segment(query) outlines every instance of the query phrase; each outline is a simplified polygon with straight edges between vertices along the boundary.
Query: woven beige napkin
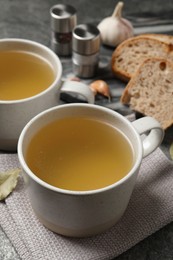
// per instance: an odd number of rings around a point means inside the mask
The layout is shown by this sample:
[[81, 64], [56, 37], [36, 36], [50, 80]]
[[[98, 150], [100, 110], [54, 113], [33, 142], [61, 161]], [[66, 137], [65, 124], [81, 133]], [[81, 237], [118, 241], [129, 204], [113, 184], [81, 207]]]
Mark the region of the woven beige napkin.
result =
[[[21, 259], [32, 260], [55, 260], [59, 259], [66, 260], [94, 260], [111, 259], [119, 255], [137, 243], [173, 220], [173, 165], [166, 157], [159, 148], [154, 152], [143, 160], [135, 188], [126, 212], [120, 221], [112, 228], [103, 234], [88, 238], [79, 239], [63, 237], [52, 232], [47, 229], [38, 221], [33, 212], [30, 204], [22, 177], [21, 177], [15, 190], [5, 201], [0, 203], [0, 223], [4, 231], [7, 235], [16, 249]], [[4, 171], [13, 168], [18, 167], [19, 163], [16, 154], [0, 154], [0, 171]]]

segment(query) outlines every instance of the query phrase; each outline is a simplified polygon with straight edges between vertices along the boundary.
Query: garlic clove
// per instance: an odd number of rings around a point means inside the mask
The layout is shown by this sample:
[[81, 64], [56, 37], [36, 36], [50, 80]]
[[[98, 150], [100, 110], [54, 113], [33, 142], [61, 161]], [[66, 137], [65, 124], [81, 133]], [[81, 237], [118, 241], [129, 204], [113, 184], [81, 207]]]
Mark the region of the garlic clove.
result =
[[112, 16], [105, 18], [99, 23], [98, 28], [100, 32], [103, 45], [104, 44], [113, 47], [115, 47], [125, 40], [133, 36], [134, 34], [133, 26], [132, 26], [131, 22], [126, 19], [122, 17], [122, 9], [124, 5], [124, 3], [123, 2], [119, 2], [115, 8], [114, 12], [113, 12]]
[[109, 86], [105, 81], [101, 80], [95, 80], [97, 81], [93, 81], [89, 86], [90, 88], [94, 93], [96, 95], [98, 93], [108, 98], [109, 102], [111, 100], [111, 96]]

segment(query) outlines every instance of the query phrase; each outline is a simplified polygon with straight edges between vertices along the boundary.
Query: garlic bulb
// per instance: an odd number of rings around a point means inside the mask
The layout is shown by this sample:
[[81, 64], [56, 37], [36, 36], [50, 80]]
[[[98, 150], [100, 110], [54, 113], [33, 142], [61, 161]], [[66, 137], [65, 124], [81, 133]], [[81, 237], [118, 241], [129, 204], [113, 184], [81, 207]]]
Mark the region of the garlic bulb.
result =
[[132, 26], [131, 22], [126, 19], [122, 18], [122, 9], [124, 4], [123, 2], [119, 2], [115, 8], [114, 12], [113, 12], [112, 16], [108, 17], [104, 19], [99, 23], [98, 28], [100, 31], [102, 42], [104, 44], [113, 47], [115, 47], [122, 42], [128, 38], [132, 37], [134, 34], [133, 26]]

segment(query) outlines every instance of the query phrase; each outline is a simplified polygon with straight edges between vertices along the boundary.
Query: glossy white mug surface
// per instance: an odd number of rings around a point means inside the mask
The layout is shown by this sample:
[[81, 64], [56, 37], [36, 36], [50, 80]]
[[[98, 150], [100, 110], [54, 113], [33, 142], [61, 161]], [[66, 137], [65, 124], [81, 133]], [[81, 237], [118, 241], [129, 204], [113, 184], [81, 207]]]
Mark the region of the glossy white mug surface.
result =
[[[150, 117], [145, 117], [131, 123], [123, 116], [107, 108], [95, 105], [87, 104], [68, 104], [55, 107], [41, 113], [32, 119], [24, 128], [20, 136], [18, 144], [18, 154], [20, 163], [24, 173], [31, 203], [35, 213], [42, 223], [48, 228], [53, 231], [66, 236], [79, 237], [83, 237], [95, 235], [106, 230], [114, 225], [122, 216], [126, 209], [136, 182], [141, 163], [143, 158], [153, 152], [159, 146], [163, 139], [164, 133], [159, 123], [154, 119]], [[51, 185], [38, 178], [29, 168], [25, 160], [26, 153], [28, 145], [31, 139], [37, 132], [41, 128], [51, 122], [61, 118], [69, 117], [70, 115], [81, 116], [86, 116], [110, 124], [114, 127], [119, 129], [128, 139], [132, 146], [134, 153], [134, 162], [133, 166], [126, 176], [109, 186], [100, 189], [87, 191], [74, 191], [61, 189]]]

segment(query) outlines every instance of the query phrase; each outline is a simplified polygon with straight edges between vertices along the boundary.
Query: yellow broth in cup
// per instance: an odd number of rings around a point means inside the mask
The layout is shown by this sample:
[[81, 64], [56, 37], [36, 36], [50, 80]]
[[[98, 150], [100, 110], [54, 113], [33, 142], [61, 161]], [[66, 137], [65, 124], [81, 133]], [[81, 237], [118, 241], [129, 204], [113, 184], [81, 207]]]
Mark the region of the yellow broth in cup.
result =
[[31, 140], [27, 148], [26, 159], [27, 164], [34, 174], [47, 183], [62, 189], [77, 191], [85, 191], [99, 189], [112, 184], [120, 180], [129, 172], [133, 165], [134, 161], [134, 156], [132, 147], [128, 139], [124, 135], [124, 134], [111, 125], [104, 122], [86, 117], [78, 116], [80, 117], [71, 117], [57, 120], [41, 128]]
[[33, 52], [16, 51], [9, 50], [7, 51], [0, 51], [0, 100], [17, 100], [27, 98], [35, 95], [43, 91], [47, 88], [53, 83], [55, 76], [50, 64], [43, 58], [38, 55], [31, 53]]

